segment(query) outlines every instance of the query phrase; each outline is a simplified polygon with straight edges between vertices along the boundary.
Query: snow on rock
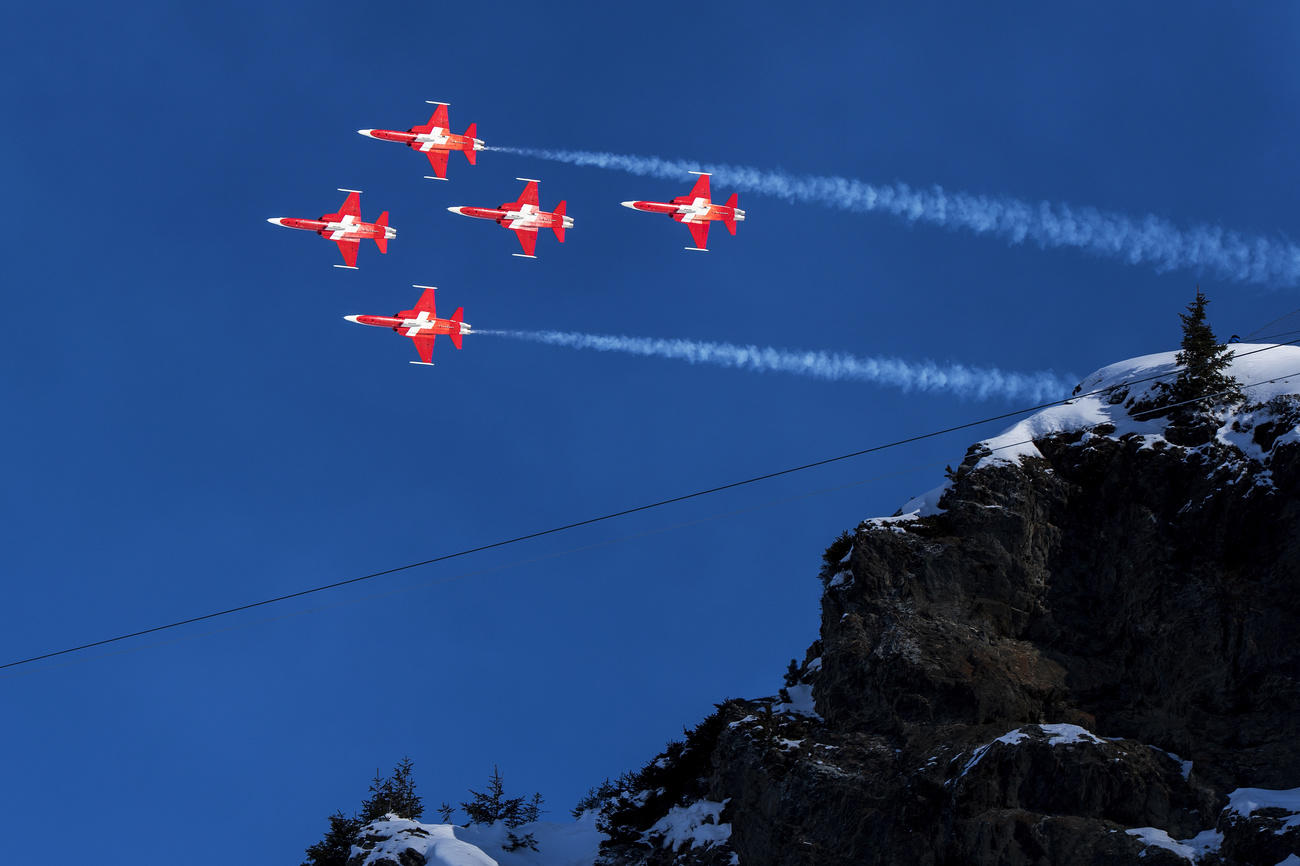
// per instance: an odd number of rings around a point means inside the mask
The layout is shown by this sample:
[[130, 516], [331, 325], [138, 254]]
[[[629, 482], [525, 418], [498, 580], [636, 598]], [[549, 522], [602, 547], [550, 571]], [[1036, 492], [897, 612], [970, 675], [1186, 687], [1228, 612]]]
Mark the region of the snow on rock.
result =
[[502, 824], [461, 826], [444, 824], [426, 824], [390, 815], [387, 819], [371, 822], [360, 833], [361, 844], [352, 847], [352, 856], [365, 855], [354, 866], [378, 866], [382, 863], [417, 863], [422, 856], [426, 866], [592, 866], [604, 835], [596, 829], [596, 813], [588, 812], [574, 822], [535, 822], [523, 825], [514, 831], [518, 834], [533, 834], [539, 850], [522, 849], [507, 852], [509, 829]]
[[[1144, 448], [1166, 447], [1169, 418], [1130, 414], [1134, 406], [1156, 398], [1164, 384], [1172, 384], [1177, 374], [1176, 351], [1169, 351], [1137, 357], [1101, 368], [1083, 379], [1077, 390], [1078, 396], [1066, 404], [1046, 408], [1008, 427], [1005, 431], [974, 446], [983, 452], [975, 464], [976, 469], [1002, 464], [1017, 464], [1025, 458], [1043, 457], [1034, 442], [1056, 434], [1088, 430], [1083, 441], [1100, 434], [1111, 438], [1139, 436]], [[1231, 344], [1235, 355], [1227, 371], [1244, 387], [1245, 403], [1219, 410], [1223, 422], [1215, 437], [1218, 443], [1236, 448], [1244, 457], [1267, 467], [1269, 455], [1255, 440], [1256, 428], [1277, 420], [1275, 405], [1265, 405], [1276, 398], [1291, 396], [1300, 400], [1300, 345]], [[906, 502], [896, 515], [865, 520], [864, 527], [905, 533], [907, 523], [945, 511], [937, 503], [950, 486], [950, 481]], [[1300, 427], [1291, 423], [1269, 442], [1269, 451], [1280, 444], [1300, 442]], [[1272, 484], [1267, 471], [1260, 473], [1256, 483]]]
[[651, 841], [658, 841], [660, 847], [669, 848], [674, 851], [680, 851], [684, 847], [706, 847], [729, 840], [731, 833], [731, 824], [718, 821], [727, 801], [719, 802], [700, 800], [685, 806], [676, 806], [646, 831], [645, 837]]
[[1166, 831], [1151, 827], [1128, 829], [1126, 834], [1138, 837], [1145, 845], [1163, 848], [1192, 861], [1197, 851], [1189, 846], [1172, 839]]
[[1087, 742], [1101, 744], [1103, 740], [1080, 726], [1069, 724], [1047, 724], [1037, 726], [1043, 731], [1052, 746], [1072, 744], [1082, 742]]
[[1101, 744], [1106, 742], [1080, 726], [1069, 724], [1024, 725], [974, 749], [957, 777], [963, 777], [972, 770], [995, 745], [1015, 746], [1031, 738], [1036, 731], [1040, 731], [1050, 746], [1067, 745], [1081, 743], [1094, 743]]
[[805, 716], [816, 719], [821, 719], [815, 708], [815, 703], [812, 691], [812, 684], [799, 684], [786, 688], [786, 693], [789, 697], [789, 701], [773, 704], [773, 713], [788, 713]]
[[1144, 845], [1165, 849], [1193, 863], [1199, 862], [1201, 858], [1211, 853], [1218, 852], [1224, 838], [1222, 834], [1214, 830], [1206, 830], [1189, 839], [1180, 841], [1172, 838], [1166, 831], [1153, 827], [1132, 828], [1124, 832], [1140, 839]]
[[876, 528], [893, 528], [893, 524], [907, 522], [942, 513], [944, 509], [939, 506], [939, 502], [944, 493], [950, 488], [951, 482], [947, 482], [909, 500], [900, 508], [899, 513], [890, 517], [883, 517], [870, 519], [866, 522]]
[[498, 862], [474, 845], [457, 838], [456, 831], [462, 828], [444, 824], [428, 825], [390, 815], [388, 820], [372, 821], [360, 833], [361, 844], [352, 846], [350, 862], [360, 855], [365, 855], [357, 866], [375, 866], [381, 862], [406, 863], [413, 860], [410, 850], [423, 857], [427, 866], [498, 866]]
[[[1106, 424], [1114, 426], [1111, 438], [1131, 434], [1146, 437], [1148, 446], [1164, 438], [1168, 419], [1148, 417], [1144, 420], [1135, 419], [1128, 413], [1133, 405], [1157, 396], [1160, 382], [1172, 383], [1177, 371], [1176, 352], [1164, 352], [1134, 358], [1102, 368], [1083, 379], [1079, 386], [1080, 396], [1065, 405], [1050, 407], [1018, 422], [999, 435], [980, 443], [990, 451], [976, 464], [977, 468], [1000, 463], [1016, 463], [1025, 458], [1042, 456], [1032, 441], [1063, 432], [1070, 432]], [[1226, 411], [1219, 438], [1222, 443], [1235, 445], [1254, 458], [1261, 457], [1248, 432], [1258, 421], [1259, 407], [1275, 397], [1300, 394], [1300, 347], [1265, 344], [1232, 344], [1235, 355], [1228, 372], [1246, 387], [1246, 405]], [[1292, 430], [1277, 441], [1300, 441], [1300, 431]], [[1159, 380], [1137, 381], [1160, 375]]]
[[1229, 803], [1225, 811], [1236, 813], [1244, 818], [1249, 818], [1254, 812], [1266, 809], [1276, 809], [1288, 814], [1281, 821], [1281, 826], [1276, 832], [1280, 833], [1300, 826], [1300, 788], [1285, 790], [1277, 790], [1254, 788], [1240, 788], [1229, 793]]

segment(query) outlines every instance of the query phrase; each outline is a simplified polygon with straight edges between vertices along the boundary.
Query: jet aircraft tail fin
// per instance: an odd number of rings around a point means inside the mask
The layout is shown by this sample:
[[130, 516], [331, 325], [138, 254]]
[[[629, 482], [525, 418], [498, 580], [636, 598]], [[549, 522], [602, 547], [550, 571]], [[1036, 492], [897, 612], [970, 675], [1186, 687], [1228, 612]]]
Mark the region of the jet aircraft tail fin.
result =
[[455, 347], [458, 350], [462, 348], [462, 335], [461, 328], [464, 312], [463, 307], [458, 307], [451, 317], [450, 321], [455, 327], [449, 331], [449, 336]]
[[732, 209], [731, 214], [723, 221], [731, 235], [736, 235], [737, 231], [737, 226], [735, 216], [735, 209], [738, 204], [738, 193], [733, 193], [727, 201], [725, 206]]
[[[471, 123], [465, 131], [464, 136], [471, 139], [476, 139], [477, 135], [477, 123]], [[476, 164], [476, 158], [477, 152], [471, 147], [463, 151], [467, 159], [471, 165]]]
[[552, 226], [554, 232], [559, 242], [564, 243], [565, 235], [564, 219], [566, 207], [566, 201], [560, 201], [553, 211], [554, 215], [559, 218], [559, 222]]
[[[375, 237], [374, 239], [381, 253], [387, 253], [387, 237]], [[384, 211], [376, 221], [376, 225], [387, 228], [389, 216], [389, 211]]]

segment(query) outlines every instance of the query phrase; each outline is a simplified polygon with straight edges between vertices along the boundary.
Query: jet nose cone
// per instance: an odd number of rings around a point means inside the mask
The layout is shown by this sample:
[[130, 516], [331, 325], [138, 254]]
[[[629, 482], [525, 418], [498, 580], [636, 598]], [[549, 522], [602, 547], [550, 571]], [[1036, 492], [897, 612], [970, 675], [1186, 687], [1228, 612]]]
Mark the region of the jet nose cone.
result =
[[361, 129], [357, 130], [358, 134], [368, 137], [374, 138], [373, 134], [373, 129]]
[[348, 315], [343, 317], [347, 321], [355, 323], [359, 323], [359, 315]]
[[620, 203], [621, 205], [628, 208], [635, 209], [636, 201], [625, 201]]
[[268, 218], [267, 222], [275, 225], [284, 226], [284, 221], [283, 223], [284, 218]]
[[455, 214], [463, 215], [463, 206], [452, 206], [447, 208], [448, 211]]

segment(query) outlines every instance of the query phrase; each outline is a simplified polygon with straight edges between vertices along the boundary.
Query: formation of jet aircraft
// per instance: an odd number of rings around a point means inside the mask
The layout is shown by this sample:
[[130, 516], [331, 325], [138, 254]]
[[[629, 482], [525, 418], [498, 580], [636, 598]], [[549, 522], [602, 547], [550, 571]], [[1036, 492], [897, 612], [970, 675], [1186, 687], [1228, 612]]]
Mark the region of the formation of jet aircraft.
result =
[[[426, 155], [434, 174], [426, 179], [447, 180], [448, 157], [454, 150], [463, 153], [470, 165], [476, 165], [478, 152], [488, 149], [484, 141], [477, 137], [477, 123], [471, 123], [462, 135], [450, 131], [449, 103], [428, 101], [436, 107], [428, 121], [405, 130], [362, 129], [357, 132], [372, 139], [401, 143]], [[396, 229], [388, 224], [389, 212], [384, 210], [374, 222], [365, 222], [360, 215], [360, 190], [339, 189], [349, 194], [337, 212], [314, 219], [283, 217], [269, 218], [268, 222], [285, 227], [312, 231], [336, 243], [345, 263], [333, 267], [357, 270], [357, 255], [362, 241], [373, 240], [382, 254], [387, 252], [387, 242], [396, 237]], [[495, 207], [453, 206], [446, 209], [459, 215], [492, 220], [515, 233], [524, 252], [512, 255], [534, 260], [538, 233], [549, 228], [563, 244], [566, 230], [574, 226], [574, 219], [566, 214], [566, 201], [561, 200], [552, 211], [541, 211], [537, 179], [515, 178], [526, 183], [517, 200]], [[621, 204], [636, 210], [667, 215], [688, 227], [695, 245], [686, 250], [706, 251], [710, 223], [720, 220], [734, 236], [737, 232], [737, 223], [745, 220], [746, 212], [738, 207], [738, 194], [733, 194], [724, 205], [712, 203], [708, 172], [690, 172], [699, 176], [690, 193], [667, 201], [626, 201]], [[430, 365], [435, 336], [446, 333], [458, 350], [462, 347], [462, 336], [473, 332], [463, 320], [463, 308], [458, 308], [450, 319], [437, 319], [433, 287], [416, 285], [424, 291], [414, 307], [391, 316], [362, 314], [343, 317], [356, 323], [390, 328], [412, 339], [421, 360], [412, 364]]]

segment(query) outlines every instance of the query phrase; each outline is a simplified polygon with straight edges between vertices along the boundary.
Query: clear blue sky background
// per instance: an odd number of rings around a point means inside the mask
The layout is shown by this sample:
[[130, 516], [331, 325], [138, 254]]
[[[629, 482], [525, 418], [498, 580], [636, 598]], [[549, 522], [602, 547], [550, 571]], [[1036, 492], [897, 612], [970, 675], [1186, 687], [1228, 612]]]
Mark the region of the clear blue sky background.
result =
[[[32, 3], [10, 9], [3, 35], [7, 220], [1, 350], [2, 448], [0, 662], [404, 563], [1015, 408], [928, 395], [470, 337], [461, 353], [440, 340], [433, 369], [410, 366], [410, 342], [340, 317], [407, 308], [425, 282], [476, 326], [690, 337], [1075, 373], [1176, 344], [1177, 314], [1199, 279], [1087, 256], [742, 195], [750, 216], [735, 239], [715, 230], [709, 255], [685, 253], [686, 230], [617, 203], [683, 194], [691, 181], [666, 182], [485, 152], [474, 169], [453, 154], [448, 184], [429, 182], [421, 156], [356, 135], [358, 127], [404, 128], [427, 118], [425, 99], [449, 100], [456, 130], [475, 120], [489, 144], [605, 149], [1061, 201], [1284, 236], [1297, 234], [1297, 11], [1288, 3], [1067, 4], [1046, 12], [1023, 4], [420, 4]], [[940, 482], [942, 466], [995, 426], [598, 527], [0, 675], [0, 834], [11, 862], [45, 862], [48, 851], [93, 850], [104, 862], [226, 864], [231, 856], [294, 865], [336, 808], [354, 809], [374, 771], [411, 755], [426, 800], [459, 799], [498, 763], [516, 792], [540, 790], [559, 816], [593, 783], [640, 765], [723, 697], [772, 694], [787, 662], [816, 637], [819, 553], [838, 532]], [[541, 237], [539, 261], [520, 260], [506, 231], [446, 213], [446, 206], [513, 200], [516, 174], [542, 178], [543, 205], [565, 198], [578, 223], [564, 246]], [[388, 208], [399, 234], [386, 257], [362, 248], [359, 272], [339, 271], [331, 244], [263, 221], [335, 210], [341, 186], [362, 189], [366, 217]], [[1248, 331], [1298, 304], [1296, 293], [1202, 279], [1219, 334]], [[890, 477], [806, 498], [793, 497], [886, 474]]]

